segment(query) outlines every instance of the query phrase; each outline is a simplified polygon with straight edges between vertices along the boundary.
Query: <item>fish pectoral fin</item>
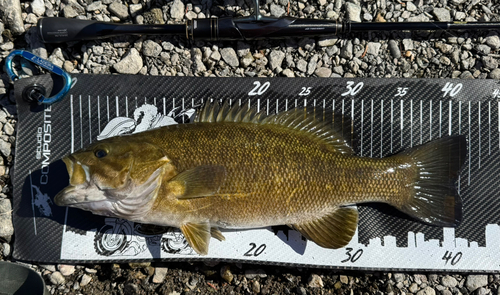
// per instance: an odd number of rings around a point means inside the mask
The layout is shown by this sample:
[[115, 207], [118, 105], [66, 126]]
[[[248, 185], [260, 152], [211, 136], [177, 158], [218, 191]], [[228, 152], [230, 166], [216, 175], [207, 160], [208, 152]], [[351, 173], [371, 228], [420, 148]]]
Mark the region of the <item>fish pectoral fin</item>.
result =
[[180, 228], [185, 237], [189, 244], [198, 254], [203, 255], [208, 255], [209, 242], [211, 237], [211, 230], [210, 226], [208, 222], [205, 223], [187, 223], [183, 224]]
[[358, 221], [358, 210], [354, 207], [340, 207], [333, 212], [323, 217], [311, 221], [298, 224], [293, 224], [293, 228], [300, 232], [306, 238], [313, 241], [321, 247], [337, 249], [346, 246], [352, 238], [356, 230]]
[[211, 230], [211, 236], [215, 238], [220, 241], [225, 241], [225, 238], [221, 232], [217, 227], [212, 227]]
[[204, 197], [213, 195], [218, 192], [218, 191], [225, 181], [226, 175], [226, 170], [223, 166], [215, 165], [205, 165], [203, 166], [199, 166], [185, 171], [172, 178], [167, 184], [170, 193], [179, 199], [188, 199]]

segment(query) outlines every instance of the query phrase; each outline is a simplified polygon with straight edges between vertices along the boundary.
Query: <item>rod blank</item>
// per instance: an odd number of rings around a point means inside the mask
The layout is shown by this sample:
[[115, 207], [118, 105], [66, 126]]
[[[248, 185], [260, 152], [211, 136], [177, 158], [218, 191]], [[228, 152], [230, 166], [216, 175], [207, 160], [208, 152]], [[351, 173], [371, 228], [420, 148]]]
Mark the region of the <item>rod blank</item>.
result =
[[219, 18], [193, 19], [184, 24], [149, 25], [121, 24], [85, 20], [61, 18], [44, 18], [39, 20], [38, 27], [42, 40], [46, 43], [55, 43], [106, 38], [122, 35], [172, 35], [183, 36], [190, 40], [209, 40], [213, 41], [226, 40], [242, 40], [269, 39], [296, 37], [309, 37], [335, 35], [341, 33], [361, 31], [399, 31], [432, 30], [440, 31], [445, 30], [500, 30], [500, 22], [414, 22], [392, 23], [354, 23], [348, 22], [340, 23], [328, 20], [314, 19], [302, 19], [289, 17], [275, 18], [253, 16], [245, 18]]

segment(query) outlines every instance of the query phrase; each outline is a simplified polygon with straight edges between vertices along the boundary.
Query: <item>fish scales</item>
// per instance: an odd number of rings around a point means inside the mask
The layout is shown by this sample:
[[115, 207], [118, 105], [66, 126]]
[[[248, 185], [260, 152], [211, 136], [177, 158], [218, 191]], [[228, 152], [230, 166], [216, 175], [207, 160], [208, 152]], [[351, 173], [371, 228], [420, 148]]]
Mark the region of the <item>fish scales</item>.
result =
[[211, 124], [196, 123], [181, 125], [168, 129], [161, 129], [145, 132], [143, 137], [136, 140], [151, 143], [160, 147], [170, 159], [179, 172], [203, 165], [221, 165], [227, 168], [227, 178], [216, 195], [205, 198], [179, 201], [175, 198], [169, 198], [169, 192], [164, 189], [158, 195], [151, 218], [155, 221], [162, 216], [167, 216], [167, 221], [172, 219], [171, 211], [175, 211], [187, 221], [198, 219], [207, 219], [214, 223], [230, 227], [263, 226], [294, 223], [325, 215], [340, 205], [376, 201], [387, 201], [391, 198], [406, 198], [410, 193], [404, 184], [410, 184], [413, 173], [397, 167], [405, 164], [391, 159], [373, 159], [335, 153], [331, 146], [312, 137], [307, 133], [276, 125], [259, 125], [244, 123], [225, 123]]

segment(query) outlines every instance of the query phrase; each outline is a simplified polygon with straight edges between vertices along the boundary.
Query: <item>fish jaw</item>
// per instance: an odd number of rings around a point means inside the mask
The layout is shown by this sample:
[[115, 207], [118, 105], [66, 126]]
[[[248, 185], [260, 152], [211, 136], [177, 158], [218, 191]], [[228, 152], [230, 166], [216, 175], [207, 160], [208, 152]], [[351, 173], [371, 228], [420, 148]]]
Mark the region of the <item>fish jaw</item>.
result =
[[95, 214], [113, 217], [117, 217], [113, 213], [113, 203], [108, 200], [104, 192], [100, 190], [95, 186], [88, 186], [84, 188], [70, 185], [57, 194], [54, 199], [54, 203], [59, 206], [65, 206], [90, 211]]

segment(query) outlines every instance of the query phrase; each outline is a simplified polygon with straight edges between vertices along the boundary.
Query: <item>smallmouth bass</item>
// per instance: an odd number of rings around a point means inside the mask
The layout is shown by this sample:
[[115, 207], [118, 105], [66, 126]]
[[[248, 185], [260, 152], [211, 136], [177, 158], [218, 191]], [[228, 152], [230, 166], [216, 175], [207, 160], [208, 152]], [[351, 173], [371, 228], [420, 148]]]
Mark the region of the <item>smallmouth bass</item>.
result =
[[287, 224], [297, 230], [305, 237], [323, 247], [337, 249], [348, 244], [355, 232], [358, 221], [358, 211], [348, 205], [366, 202], [380, 202], [387, 203], [418, 220], [437, 226], [456, 226], [462, 219], [462, 203], [455, 186], [459, 171], [466, 158], [466, 140], [464, 136], [444, 137], [386, 158], [368, 158], [355, 155], [347, 139], [342, 134], [342, 130], [332, 125], [330, 121], [318, 118], [312, 110], [296, 109], [269, 116], [246, 105], [232, 107], [226, 102], [221, 106], [217, 103], [207, 103], [197, 115], [194, 123], [168, 126], [139, 133], [105, 139], [64, 158], [70, 178], [70, 184], [55, 197], [55, 203], [60, 206], [68, 206], [90, 211], [95, 214], [121, 218], [136, 222], [180, 228], [192, 248], [201, 255], [208, 254], [210, 237], [225, 240], [218, 228], [253, 228]]

